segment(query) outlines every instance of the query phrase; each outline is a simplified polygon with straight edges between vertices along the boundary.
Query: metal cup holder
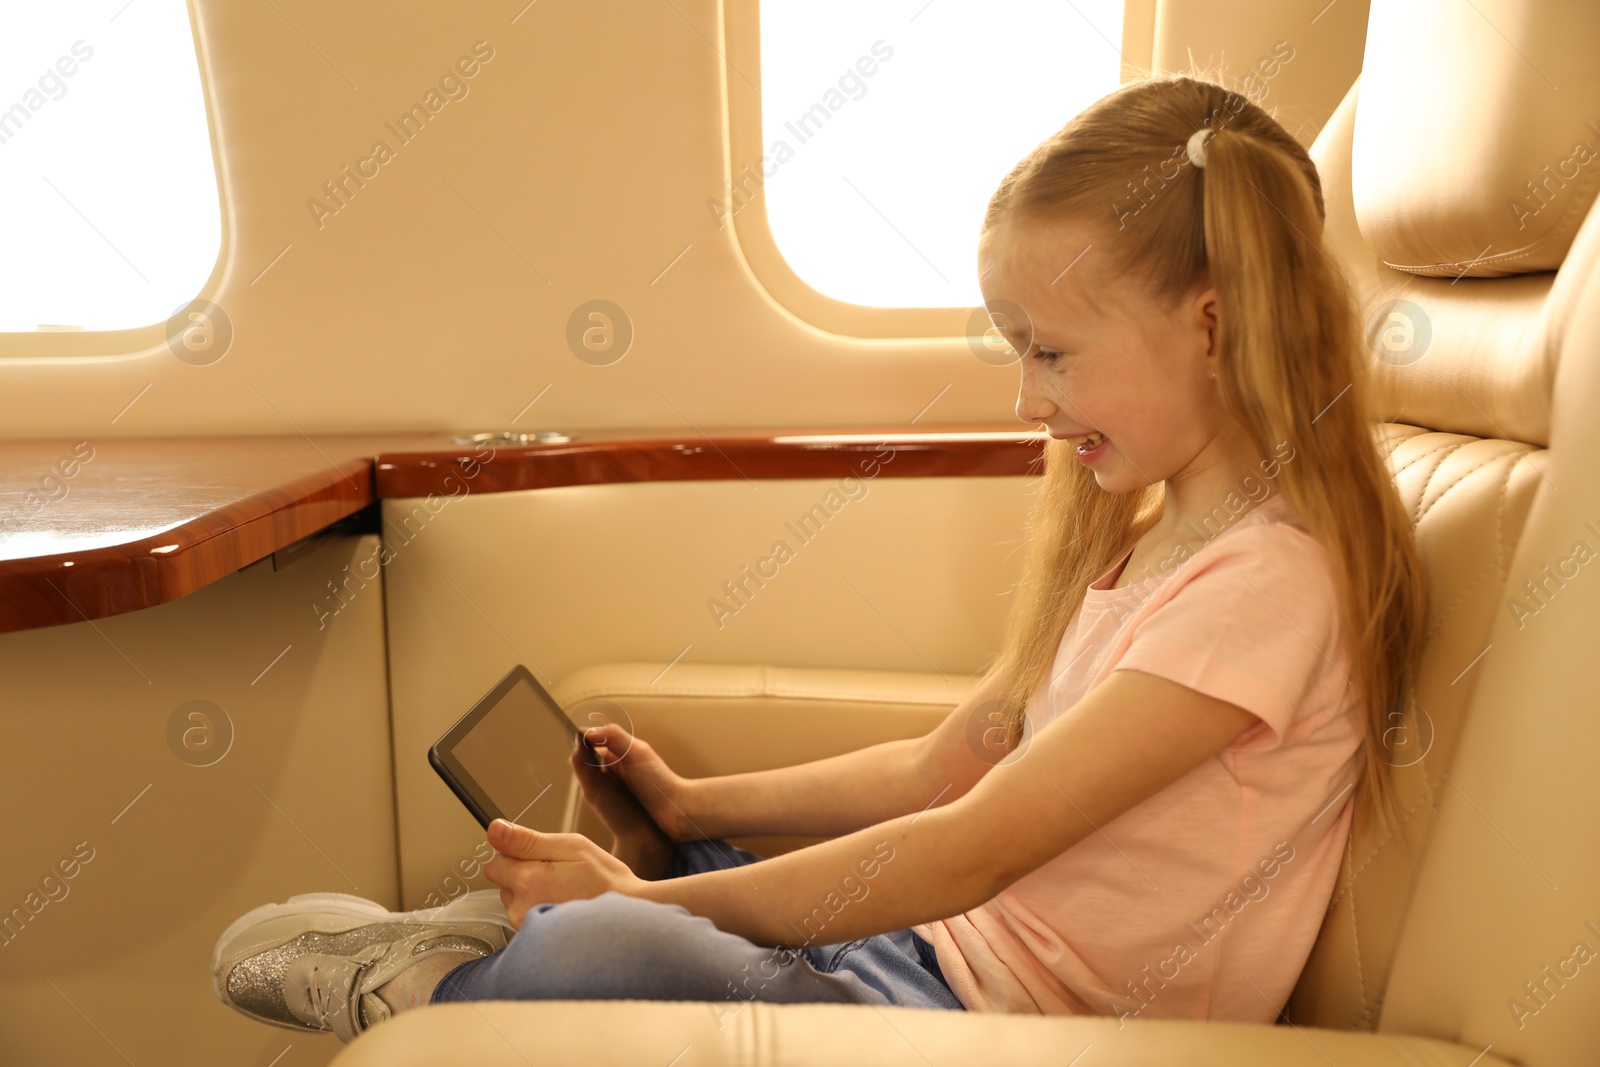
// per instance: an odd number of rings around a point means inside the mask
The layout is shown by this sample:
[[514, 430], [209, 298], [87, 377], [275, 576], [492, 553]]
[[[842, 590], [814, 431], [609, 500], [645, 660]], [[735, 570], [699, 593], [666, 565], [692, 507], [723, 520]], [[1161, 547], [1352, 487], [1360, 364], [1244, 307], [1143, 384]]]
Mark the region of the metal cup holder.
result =
[[522, 431], [500, 430], [451, 437], [451, 444], [464, 445], [486, 443], [501, 445], [533, 445], [567, 443], [575, 439], [575, 435], [554, 431]]

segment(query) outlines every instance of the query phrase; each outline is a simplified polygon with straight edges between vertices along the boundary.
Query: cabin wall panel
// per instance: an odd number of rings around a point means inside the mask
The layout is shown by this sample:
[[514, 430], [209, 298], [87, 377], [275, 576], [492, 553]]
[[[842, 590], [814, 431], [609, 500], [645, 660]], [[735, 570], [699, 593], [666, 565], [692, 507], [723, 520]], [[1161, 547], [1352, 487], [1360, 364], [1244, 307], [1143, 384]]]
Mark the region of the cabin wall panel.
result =
[[1160, 73], [1188, 69], [1193, 65], [1212, 70], [1229, 85], [1250, 76], [1260, 91], [1247, 93], [1308, 148], [1361, 72], [1371, 0], [1294, 0], [1158, 0], [1151, 67]]
[[[0, 635], [0, 726], [9, 772], [0, 778], [0, 809], [6, 812], [5, 847], [0, 852], [0, 909], [25, 908], [31, 916], [0, 934], [0, 1063], [125, 1064], [172, 1064], [266, 1063], [292, 1042], [291, 1064], [326, 1063], [340, 1047], [337, 1040], [264, 1027], [219, 1004], [210, 984], [210, 952], [227, 925], [252, 908], [302, 892], [343, 891], [397, 905], [392, 765], [385, 674], [381, 583], [346, 584], [342, 608], [326, 586], [377, 562], [378, 537], [330, 538], [275, 572], [270, 557], [168, 604], [100, 620]], [[211, 703], [212, 747], [201, 732], [182, 740], [182, 728], [206, 730], [183, 709], [195, 699]]]
[[[917, 418], [924, 428], [1010, 419], [1017, 371], [978, 359], [963, 338], [867, 339], [826, 332], [794, 316], [760, 286], [708, 204], [722, 193], [729, 151], [722, 83], [746, 84], [726, 63], [717, 0], [654, 5], [624, 0], [521, 6], [479, 1], [393, 11], [286, 0], [278, 5], [192, 0], [223, 194], [224, 249], [205, 297], [224, 309], [234, 335], [225, 356], [206, 366], [189, 365], [168, 349], [160, 325], [106, 339], [72, 334], [0, 334], [0, 433], [7, 437], [310, 432], [429, 429], [600, 429], [648, 426], [878, 425]], [[1160, 69], [1224, 58], [1237, 77], [1282, 37], [1297, 54], [1271, 82], [1269, 102], [1308, 140], [1346, 91], [1360, 65], [1366, 5], [1209, 0], [1155, 5], [1153, 66]], [[584, 304], [600, 298], [619, 306], [634, 340], [623, 358], [603, 367], [581, 358], [568, 338]], [[463, 57], [476, 71], [407, 142], [389, 129]], [[1155, 0], [1139, 0], [1134, 19], [1142, 28]], [[382, 140], [393, 158], [362, 165]], [[162, 165], [159, 150], [147, 161], [115, 160], [117, 166]]]

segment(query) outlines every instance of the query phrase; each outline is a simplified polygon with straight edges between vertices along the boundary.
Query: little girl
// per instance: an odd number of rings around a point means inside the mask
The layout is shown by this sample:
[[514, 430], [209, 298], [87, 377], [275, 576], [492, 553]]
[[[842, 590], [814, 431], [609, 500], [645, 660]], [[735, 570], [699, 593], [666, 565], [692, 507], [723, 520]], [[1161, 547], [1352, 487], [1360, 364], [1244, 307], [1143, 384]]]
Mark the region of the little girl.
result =
[[[212, 963], [218, 997], [263, 1022], [353, 1036], [396, 1011], [451, 1000], [640, 998], [709, 1001], [721, 1020], [750, 1000], [893, 1004], [938, 1009], [1273, 1022], [1282, 1012], [1320, 928], [1358, 801], [1378, 820], [1396, 821], [1381, 736], [1408, 707], [1426, 600], [1410, 523], [1377, 448], [1366, 411], [1366, 366], [1350, 292], [1320, 240], [1325, 215], [1318, 172], [1302, 146], [1258, 106], [1213, 83], [1175, 75], [1130, 83], [1085, 110], [1009, 172], [988, 206], [979, 248], [986, 305], [1022, 361], [1017, 415], [1049, 428], [1042, 484], [1029, 524], [1030, 551], [1000, 651], [978, 687], [930, 734], [776, 771], [686, 780], [616, 725], [589, 731], [595, 767], [574, 756], [582, 788], [617, 838], [610, 854], [579, 834], [545, 834], [496, 820], [486, 875], [499, 886], [429, 911], [396, 914], [356, 897], [311, 894], [255, 910], [222, 935]], [[756, 834], [821, 835], [825, 842], [763, 860], [721, 839]]]

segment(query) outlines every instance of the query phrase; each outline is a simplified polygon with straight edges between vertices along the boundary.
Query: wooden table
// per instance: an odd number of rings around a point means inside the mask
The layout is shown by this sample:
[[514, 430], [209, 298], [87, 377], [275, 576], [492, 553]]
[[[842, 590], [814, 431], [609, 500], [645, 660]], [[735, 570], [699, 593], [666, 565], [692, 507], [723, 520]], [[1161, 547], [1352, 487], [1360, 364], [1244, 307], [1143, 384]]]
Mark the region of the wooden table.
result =
[[738, 478], [835, 478], [876, 468], [874, 476], [900, 477], [1017, 475], [1037, 472], [1046, 436], [1012, 423], [917, 432], [906, 428], [785, 431], [575, 430], [568, 441], [529, 444], [498, 441], [456, 445], [453, 432], [375, 434], [26, 440], [0, 441], [0, 633], [95, 619], [174, 600], [389, 498], [513, 491], [579, 484]]

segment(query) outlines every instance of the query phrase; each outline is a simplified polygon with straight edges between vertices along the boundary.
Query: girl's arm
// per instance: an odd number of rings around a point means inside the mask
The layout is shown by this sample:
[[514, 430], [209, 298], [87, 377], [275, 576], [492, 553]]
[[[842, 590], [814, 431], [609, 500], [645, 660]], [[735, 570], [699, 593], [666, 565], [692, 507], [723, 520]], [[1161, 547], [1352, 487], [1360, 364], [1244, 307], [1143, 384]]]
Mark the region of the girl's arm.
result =
[[891, 741], [801, 765], [711, 777], [685, 777], [673, 772], [655, 749], [614, 723], [584, 730], [607, 774], [618, 774], [668, 838], [681, 841], [775, 833], [832, 837], [953, 800], [969, 790], [997, 757], [982, 760], [971, 745], [970, 721], [999, 695], [1003, 679], [997, 674], [982, 683], [926, 736]]
[[[966, 793], [990, 767], [969, 744], [969, 725], [978, 709], [998, 697], [1002, 678], [997, 674], [969, 694], [931, 733], [919, 738], [898, 740], [803, 764], [763, 771], [695, 779], [679, 779], [662, 790], [652, 780], [628, 781], [644, 802], [652, 791], [663, 793], [651, 814], [677, 840], [750, 836], [761, 834], [834, 837], [950, 801]], [[681, 820], [676, 827], [663, 820]]]
[[[844, 942], [962, 913], [981, 904], [1144, 799], [1160, 791], [1221, 750], [1260, 719], [1248, 711], [1166, 679], [1131, 669], [1116, 669], [1069, 710], [1035, 735], [1029, 748], [1017, 761], [987, 769], [958, 800], [929, 810], [897, 815], [841, 837], [743, 867], [632, 885], [628, 893], [681, 906], [761, 945], [797, 947]], [[891, 806], [853, 789], [876, 812]], [[838, 826], [848, 819], [837, 804], [828, 803]], [[900, 803], [914, 798], [897, 792]]]

